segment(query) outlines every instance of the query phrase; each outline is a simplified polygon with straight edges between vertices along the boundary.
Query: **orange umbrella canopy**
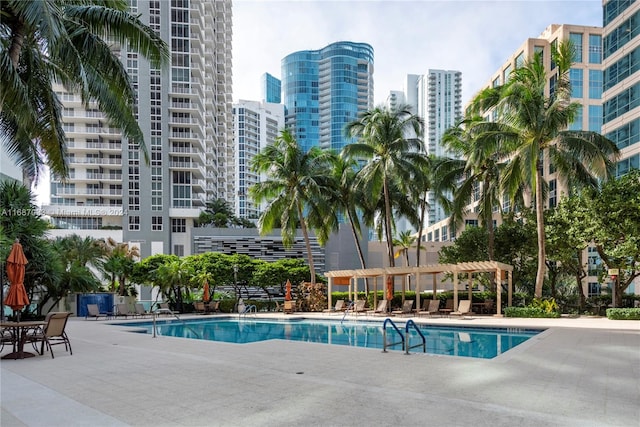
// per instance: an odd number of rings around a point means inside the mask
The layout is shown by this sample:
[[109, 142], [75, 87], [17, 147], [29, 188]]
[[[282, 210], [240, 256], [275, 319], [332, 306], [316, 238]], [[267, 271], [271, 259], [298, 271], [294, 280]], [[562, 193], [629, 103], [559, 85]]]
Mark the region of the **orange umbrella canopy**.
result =
[[204, 284], [203, 293], [203, 301], [205, 302], [209, 302], [210, 300], [210, 291], [208, 281], [205, 280]]
[[16, 310], [20, 310], [29, 304], [29, 300], [24, 287], [25, 266], [28, 262], [24, 254], [22, 246], [16, 238], [16, 241], [12, 246], [10, 253], [7, 259], [6, 273], [10, 283], [10, 287], [4, 303], [15, 311]]
[[292, 300], [291, 289], [292, 286], [290, 280], [288, 279], [286, 283], [286, 288], [285, 299], [286, 301], [290, 301]]
[[386, 286], [387, 284], [386, 293], [386, 299], [388, 300], [392, 300], [394, 295], [394, 277], [392, 276], [388, 276]]

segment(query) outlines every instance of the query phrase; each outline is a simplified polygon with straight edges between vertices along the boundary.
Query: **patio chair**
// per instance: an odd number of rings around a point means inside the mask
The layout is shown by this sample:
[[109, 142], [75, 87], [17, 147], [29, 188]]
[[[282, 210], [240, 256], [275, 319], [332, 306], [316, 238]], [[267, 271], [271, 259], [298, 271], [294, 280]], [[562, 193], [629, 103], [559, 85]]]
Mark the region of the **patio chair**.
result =
[[204, 302], [194, 302], [194, 308], [197, 314], [198, 313], [204, 314], [206, 310]]
[[111, 313], [105, 312], [100, 312], [98, 304], [87, 304], [87, 313], [85, 316], [85, 320], [90, 317], [95, 318], [93, 319], [97, 320], [102, 317], [106, 319], [108, 319], [111, 315]]
[[343, 300], [337, 300], [334, 307], [332, 308], [326, 309], [322, 311], [325, 312], [340, 312], [345, 310], [345, 306], [344, 305], [345, 301]]
[[386, 315], [388, 310], [387, 309], [387, 305], [388, 301], [386, 300], [380, 300], [375, 310], [369, 310], [365, 313], [368, 315], [370, 314], [373, 315]]
[[116, 304], [116, 308], [115, 315], [116, 319], [119, 316], [123, 316], [126, 318], [129, 316], [135, 316], [135, 313], [131, 311], [127, 303], [120, 303], [120, 304]]
[[220, 310], [219, 305], [220, 307], [220, 301], [212, 301], [208, 304], [205, 304], [205, 312], [209, 312], [213, 313], [221, 311]]
[[440, 304], [440, 300], [438, 299], [432, 299], [430, 300], [425, 300], [424, 303], [424, 309], [417, 313], [419, 315], [425, 314], [431, 316], [435, 314], [440, 314], [440, 310], [439, 308]]
[[410, 314], [412, 311], [414, 300], [405, 300], [402, 306], [401, 310], [398, 310], [392, 311], [392, 314], [396, 315], [403, 315]]
[[450, 315], [460, 316], [471, 315], [474, 313], [471, 310], [471, 300], [461, 300], [458, 306], [458, 310], [451, 312]]
[[7, 328], [9, 327], [5, 328], [0, 329], [0, 351], [2, 351], [4, 347], [5, 344], [10, 344], [15, 347], [17, 343], [13, 330], [13, 328]]
[[287, 300], [284, 301], [283, 312], [286, 313], [290, 314], [293, 313], [295, 310], [295, 301], [291, 300], [287, 301]]
[[137, 303], [134, 305], [135, 311], [135, 315], [142, 317], [144, 317], [149, 314], [145, 309], [143, 304], [141, 303]]
[[39, 341], [41, 344], [39, 352], [42, 356], [44, 353], [45, 344], [51, 353], [51, 357], [54, 358], [54, 354], [52, 348], [55, 345], [59, 345], [64, 344], [66, 350], [72, 355], [72, 350], [70, 342], [65, 330], [68, 318], [72, 314], [69, 312], [51, 312], [46, 315], [44, 328], [38, 328], [31, 331], [25, 338], [25, 342], [31, 342], [35, 349], [38, 350], [36, 345]]

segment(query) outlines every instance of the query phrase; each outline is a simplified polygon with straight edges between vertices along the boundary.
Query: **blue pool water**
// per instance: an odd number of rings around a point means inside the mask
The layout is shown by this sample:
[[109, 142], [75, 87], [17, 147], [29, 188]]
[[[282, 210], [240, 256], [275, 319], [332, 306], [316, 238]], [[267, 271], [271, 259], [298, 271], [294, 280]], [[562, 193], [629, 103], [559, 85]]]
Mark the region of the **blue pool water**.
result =
[[[383, 322], [364, 321], [354, 322], [344, 322], [325, 320], [264, 320], [225, 318], [212, 320], [206, 319], [157, 321], [156, 331], [157, 335], [218, 341], [241, 344], [274, 339], [279, 339], [361, 347], [377, 349], [383, 349]], [[452, 327], [425, 325], [417, 325], [426, 339], [426, 353], [490, 359], [495, 357], [522, 343], [543, 330], [532, 329], [514, 329], [463, 327]], [[134, 327], [136, 331], [153, 334], [153, 322], [137, 322], [117, 325], [121, 326]], [[408, 336], [410, 345], [422, 344], [422, 340], [415, 330], [410, 329]], [[393, 328], [387, 327], [387, 342], [402, 342]], [[405, 335], [405, 322], [395, 321], [399, 328]], [[390, 350], [403, 351], [402, 344], [395, 344]], [[411, 349], [412, 353], [422, 352], [422, 346]]]

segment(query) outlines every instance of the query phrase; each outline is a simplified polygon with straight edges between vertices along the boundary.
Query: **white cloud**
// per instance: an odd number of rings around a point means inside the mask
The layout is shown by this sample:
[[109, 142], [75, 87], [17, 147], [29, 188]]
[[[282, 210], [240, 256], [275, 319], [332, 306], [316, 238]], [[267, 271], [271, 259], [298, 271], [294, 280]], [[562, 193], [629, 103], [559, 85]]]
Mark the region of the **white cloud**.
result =
[[382, 103], [391, 89], [401, 89], [406, 74], [424, 74], [429, 68], [461, 70], [463, 74], [463, 100], [468, 99], [489, 79], [491, 75], [527, 38], [539, 36], [550, 23], [602, 26], [602, 4], [600, 0], [576, 1], [351, 1], [261, 1], [239, 0], [233, 4], [233, 61], [234, 99], [261, 99], [260, 76], [266, 71], [280, 78], [280, 66], [282, 58], [295, 51], [319, 49], [335, 41], [344, 40], [370, 43], [375, 51], [374, 74], [376, 103]]

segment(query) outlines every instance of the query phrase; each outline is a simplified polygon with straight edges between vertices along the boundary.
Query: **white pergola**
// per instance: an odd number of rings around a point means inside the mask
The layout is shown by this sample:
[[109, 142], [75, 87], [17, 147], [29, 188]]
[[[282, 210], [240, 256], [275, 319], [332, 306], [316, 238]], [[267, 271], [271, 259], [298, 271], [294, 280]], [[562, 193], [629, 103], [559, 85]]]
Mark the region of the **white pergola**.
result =
[[[349, 270], [337, 270], [326, 272], [325, 275], [328, 279], [328, 306], [332, 308], [332, 289], [334, 285], [348, 285], [350, 298], [354, 294], [353, 300], [357, 299], [357, 281], [361, 279], [374, 279], [374, 294], [377, 300], [377, 279], [382, 277], [383, 285], [387, 283], [387, 279], [399, 276], [405, 278], [410, 275], [414, 276], [416, 280], [415, 286], [416, 294], [416, 307], [420, 307], [421, 280], [423, 275], [432, 275], [432, 283], [433, 299], [437, 298], [437, 275], [443, 273], [451, 273], [453, 278], [454, 307], [458, 307], [458, 295], [459, 275], [467, 273], [469, 279], [468, 298], [472, 300], [472, 273], [489, 272], [495, 272], [499, 287], [505, 277], [508, 283], [508, 297], [507, 306], [512, 306], [513, 286], [512, 282], [513, 266], [495, 261], [479, 261], [453, 264], [438, 264], [408, 267], [392, 267]], [[496, 311], [497, 315], [501, 315], [501, 292], [497, 292]], [[404, 296], [406, 279], [402, 281], [402, 291]], [[388, 298], [385, 291], [385, 298]]]

